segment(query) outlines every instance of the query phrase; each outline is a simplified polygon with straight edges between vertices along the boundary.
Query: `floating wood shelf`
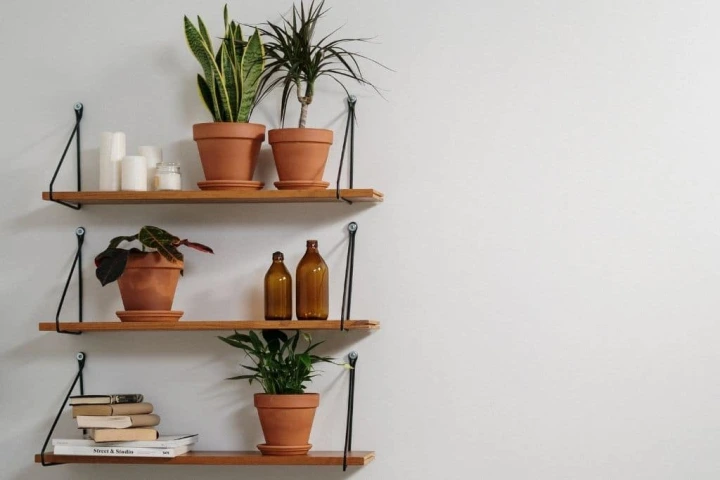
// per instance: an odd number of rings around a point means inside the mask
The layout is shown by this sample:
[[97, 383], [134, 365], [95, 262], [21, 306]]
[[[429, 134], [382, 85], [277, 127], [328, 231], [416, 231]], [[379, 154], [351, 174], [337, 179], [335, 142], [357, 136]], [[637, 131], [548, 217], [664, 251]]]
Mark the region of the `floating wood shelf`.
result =
[[[177, 322], [122, 322], [118, 321], [102, 322], [60, 322], [60, 329], [67, 331], [95, 332], [100, 331], [202, 331], [235, 330], [260, 330], [269, 329], [292, 330], [325, 330], [329, 331], [340, 330], [340, 320], [280, 321], [253, 320], [229, 321], [186, 321], [182, 320]], [[343, 327], [347, 330], [376, 330], [380, 328], [380, 322], [373, 320], [346, 320]], [[39, 331], [56, 331], [56, 326], [55, 322], [40, 322]]]
[[[312, 190], [269, 190], [202, 191], [198, 190], [180, 191], [152, 191], [144, 192], [122, 191], [111, 191], [53, 192], [53, 199], [80, 204], [113, 204], [117, 205], [138, 204], [190, 204], [213, 203], [297, 203], [320, 202], [343, 202], [343, 199], [336, 199], [336, 189]], [[354, 202], [382, 202], [384, 197], [382, 192], [371, 189], [340, 189], [341, 197]], [[42, 192], [42, 200], [50, 201], [50, 192]]]
[[[45, 462], [64, 464], [142, 464], [165, 465], [283, 465], [300, 466], [304, 465], [339, 466], [343, 465], [343, 451], [310, 451], [307, 455], [297, 456], [263, 456], [257, 451], [194, 451], [172, 458], [136, 457], [92, 456], [45, 454]], [[376, 453], [369, 451], [359, 451], [355, 452], [348, 452], [347, 461], [348, 466], [364, 466], [374, 460]], [[41, 456], [36, 453], [35, 458], [35, 463], [41, 463]]]

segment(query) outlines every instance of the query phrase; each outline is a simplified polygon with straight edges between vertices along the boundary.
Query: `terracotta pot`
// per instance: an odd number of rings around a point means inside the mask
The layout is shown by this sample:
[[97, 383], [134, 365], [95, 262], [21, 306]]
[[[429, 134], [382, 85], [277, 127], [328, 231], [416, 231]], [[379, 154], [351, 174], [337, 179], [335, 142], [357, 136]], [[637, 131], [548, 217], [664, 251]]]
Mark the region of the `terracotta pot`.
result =
[[330, 147], [333, 141], [333, 131], [324, 129], [294, 128], [276, 129], [268, 131], [268, 138], [272, 148], [274, 158], [280, 181], [321, 181], [327, 161]]
[[265, 138], [265, 125], [249, 123], [215, 122], [211, 123], [194, 124], [193, 129], [193, 137], [197, 144], [205, 177], [207, 181], [222, 180], [229, 180], [250, 181], [253, 177], [261, 145]]
[[310, 448], [309, 439], [316, 409], [319, 404], [319, 394], [315, 393], [287, 395], [255, 394], [254, 399], [266, 443], [258, 446], [263, 454], [278, 455], [305, 455]]
[[130, 253], [124, 272], [118, 279], [118, 283], [125, 310], [171, 310], [176, 288], [183, 265], [183, 262], [172, 263], [156, 252]]

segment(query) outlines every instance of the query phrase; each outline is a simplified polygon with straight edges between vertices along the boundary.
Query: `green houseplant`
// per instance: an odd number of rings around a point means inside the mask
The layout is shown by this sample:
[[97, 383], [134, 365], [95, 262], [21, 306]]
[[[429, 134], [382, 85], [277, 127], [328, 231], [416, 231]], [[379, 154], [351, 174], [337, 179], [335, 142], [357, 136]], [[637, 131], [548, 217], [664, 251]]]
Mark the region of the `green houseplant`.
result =
[[258, 29], [245, 41], [240, 24], [229, 20], [227, 4], [224, 11], [225, 31], [218, 50], [214, 51], [213, 42], [203, 21], [198, 15], [196, 27], [185, 15], [184, 20], [185, 35], [189, 48], [202, 67], [203, 75], [197, 74], [197, 83], [200, 96], [213, 117], [213, 122], [193, 125], [193, 136], [197, 144], [206, 181], [211, 182], [207, 187], [254, 188], [258, 186], [246, 183], [252, 180], [261, 144], [265, 138], [265, 125], [249, 123], [250, 116], [256, 103], [259, 83], [264, 67], [264, 48]]
[[[224, 342], [245, 352], [252, 361], [253, 365], [242, 365], [252, 373], [230, 378], [247, 380], [252, 384], [254, 380], [262, 386], [264, 393], [255, 394], [254, 399], [266, 443], [257, 446], [264, 455], [306, 455], [312, 446], [308, 443], [316, 408], [319, 404], [319, 393], [305, 393], [306, 385], [317, 373], [315, 365], [322, 362], [334, 363], [332, 358], [313, 354], [313, 350], [323, 342], [312, 343], [311, 337], [298, 331], [291, 337], [279, 330], [262, 330], [262, 340], [254, 331], [244, 334], [236, 332], [228, 337], [218, 337]], [[308, 345], [303, 349], [298, 349], [301, 336]]]
[[348, 93], [343, 80], [353, 80], [363, 85], [373, 86], [362, 74], [358, 60], [371, 60], [361, 54], [348, 50], [349, 44], [366, 41], [361, 38], [333, 38], [338, 29], [317, 41], [313, 38], [317, 24], [327, 11], [322, 0], [318, 2], [312, 1], [308, 9], [301, 2], [299, 8], [294, 4], [290, 18], [283, 17], [280, 23], [267, 22], [258, 28], [266, 39], [265, 44], [267, 64], [259, 85], [260, 99], [278, 87], [282, 87], [280, 119], [283, 128], [288, 104], [293, 91], [300, 105], [300, 114], [297, 128], [287, 128], [273, 129], [268, 132], [279, 177], [278, 188], [326, 188], [329, 184], [322, 179], [330, 147], [333, 141], [333, 130], [306, 128], [308, 109], [314, 99], [316, 82], [323, 77], [331, 79], [338, 84]]
[[[123, 321], [143, 321], [178, 320], [181, 315], [168, 315], [171, 309], [178, 281], [184, 265], [184, 256], [177, 248], [184, 246], [208, 253], [214, 253], [211, 248], [199, 243], [183, 240], [158, 227], [150, 226], [143, 226], [138, 233], [130, 236], [119, 236], [112, 239], [106, 249], [95, 257], [96, 276], [103, 286], [117, 280], [125, 311], [117, 313]], [[119, 248], [120, 243], [138, 241], [142, 248]]]

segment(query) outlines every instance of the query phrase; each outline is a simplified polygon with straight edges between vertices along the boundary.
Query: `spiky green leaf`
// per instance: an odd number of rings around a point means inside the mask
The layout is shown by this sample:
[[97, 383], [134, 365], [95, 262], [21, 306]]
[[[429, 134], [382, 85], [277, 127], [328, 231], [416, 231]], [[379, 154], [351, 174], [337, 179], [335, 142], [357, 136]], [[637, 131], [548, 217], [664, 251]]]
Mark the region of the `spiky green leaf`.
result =
[[238, 115], [238, 121], [247, 122], [253, 106], [255, 102], [258, 85], [265, 66], [265, 54], [259, 31], [255, 29], [254, 33], [249, 39], [244, 51], [241, 62], [241, 100]]
[[213, 121], [221, 121], [219, 114], [215, 109], [217, 104], [214, 102], [214, 98], [209, 86], [203, 77], [198, 73], [197, 78], [198, 89], [200, 97], [202, 98], [208, 110], [213, 117]]
[[214, 104], [218, 105], [217, 112], [229, 111], [229, 102], [228, 95], [223, 76], [218, 66], [215, 61], [209, 36], [200, 18], [199, 21], [200, 31], [185, 16], [185, 30], [187, 42], [190, 49], [200, 64], [205, 74], [205, 80], [214, 99]]
[[228, 116], [224, 121], [233, 122], [238, 120], [238, 111], [240, 91], [237, 82], [237, 75], [231, 53], [228, 49], [228, 47], [232, 48], [232, 44], [231, 41], [224, 41], [221, 47], [221, 64], [227, 90], [229, 106]]

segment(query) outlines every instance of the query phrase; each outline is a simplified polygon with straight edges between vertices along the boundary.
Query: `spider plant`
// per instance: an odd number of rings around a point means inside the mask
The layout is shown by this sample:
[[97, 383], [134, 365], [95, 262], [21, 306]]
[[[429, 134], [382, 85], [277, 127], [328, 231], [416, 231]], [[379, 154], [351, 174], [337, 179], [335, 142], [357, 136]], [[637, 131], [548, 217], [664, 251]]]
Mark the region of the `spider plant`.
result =
[[315, 92], [315, 82], [322, 77], [328, 77], [337, 83], [350, 95], [342, 80], [350, 79], [377, 89], [362, 74], [358, 59], [368, 60], [383, 66], [374, 60], [345, 48], [351, 43], [368, 41], [368, 38], [332, 38], [340, 28], [336, 29], [315, 43], [313, 39], [317, 22], [329, 11], [324, 6], [325, 0], [317, 1], [313, 0], [307, 10], [301, 1], [299, 8], [294, 4], [291, 18], [283, 17], [280, 23], [267, 22], [257, 27], [266, 39], [265, 46], [267, 64], [259, 85], [259, 98], [262, 98], [275, 88], [282, 85], [281, 114], [281, 124], [284, 126], [288, 102], [293, 89], [301, 106], [298, 128], [304, 128], [307, 120], [308, 106], [312, 103]]
[[184, 26], [188, 46], [202, 67], [205, 76], [197, 74], [197, 82], [200, 95], [211, 114], [215, 122], [248, 122], [256, 101], [257, 90], [264, 66], [264, 48], [257, 28], [246, 43], [243, 37], [241, 26], [234, 21], [229, 21], [227, 4], [224, 10], [225, 33], [218, 51], [214, 54], [212, 40], [202, 19], [198, 16], [197, 28], [185, 15]]

